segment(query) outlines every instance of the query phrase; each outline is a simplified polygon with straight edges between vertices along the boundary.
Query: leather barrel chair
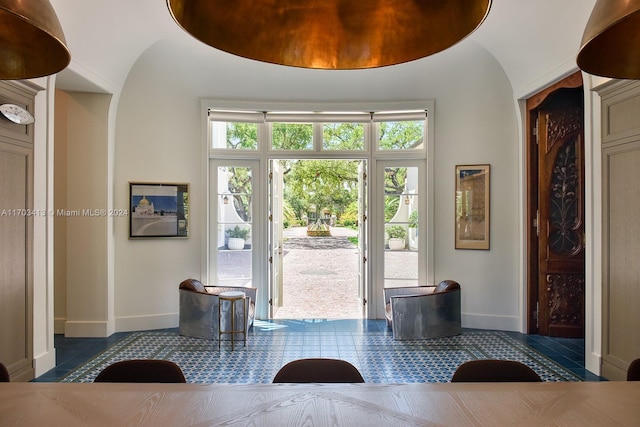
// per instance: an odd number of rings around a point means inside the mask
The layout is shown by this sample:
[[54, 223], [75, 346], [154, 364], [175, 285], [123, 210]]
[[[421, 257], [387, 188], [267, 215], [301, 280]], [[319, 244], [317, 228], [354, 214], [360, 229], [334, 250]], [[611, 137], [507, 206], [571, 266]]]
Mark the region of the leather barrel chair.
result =
[[[243, 291], [248, 299], [248, 309], [243, 318], [243, 310], [239, 309], [240, 304], [236, 305], [235, 325], [242, 325], [245, 321], [247, 332], [253, 324], [255, 313], [255, 303], [257, 295], [257, 288], [253, 287], [231, 286], [206, 286], [196, 279], [187, 279], [180, 283], [179, 288], [179, 334], [181, 335], [212, 340], [218, 340], [218, 316], [219, 294], [226, 291]], [[223, 304], [222, 330], [231, 330], [228, 321], [229, 304]], [[234, 335], [234, 339], [245, 341], [246, 337], [240, 333]], [[231, 339], [231, 334], [223, 336], [223, 339]]]
[[388, 288], [384, 289], [386, 323], [392, 329], [394, 340], [406, 340], [436, 338], [459, 335], [462, 331], [461, 324], [461, 289], [459, 283], [452, 280], [441, 281], [437, 286], [427, 286]]

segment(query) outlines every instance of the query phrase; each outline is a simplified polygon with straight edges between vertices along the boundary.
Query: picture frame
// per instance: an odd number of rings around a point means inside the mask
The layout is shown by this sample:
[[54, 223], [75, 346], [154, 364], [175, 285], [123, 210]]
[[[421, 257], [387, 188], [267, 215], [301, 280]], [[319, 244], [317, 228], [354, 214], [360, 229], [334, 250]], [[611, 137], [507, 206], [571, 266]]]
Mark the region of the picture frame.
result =
[[189, 183], [163, 183], [129, 182], [129, 239], [160, 238], [187, 238], [189, 234]]
[[466, 249], [489, 250], [490, 246], [490, 164], [478, 164], [476, 165], [456, 165], [455, 170], [456, 177], [455, 182], [455, 249]]

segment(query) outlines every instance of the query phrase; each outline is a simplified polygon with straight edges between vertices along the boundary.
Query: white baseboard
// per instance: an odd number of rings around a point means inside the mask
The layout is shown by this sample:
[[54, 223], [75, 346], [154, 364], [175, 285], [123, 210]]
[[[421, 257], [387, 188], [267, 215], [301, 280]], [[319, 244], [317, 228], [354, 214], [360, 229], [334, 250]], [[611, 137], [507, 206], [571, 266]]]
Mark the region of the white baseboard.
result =
[[152, 330], [178, 327], [179, 317], [179, 313], [166, 313], [168, 314], [141, 316], [136, 316], [118, 317], [115, 321], [115, 328], [116, 332], [125, 332], [147, 330]]
[[56, 366], [56, 352], [55, 348], [50, 351], [34, 357], [33, 362], [34, 374], [36, 378], [44, 374]]
[[585, 368], [592, 373], [596, 375], [601, 375], [601, 355], [597, 354], [587, 351], [585, 355]]
[[115, 319], [115, 328], [109, 328], [109, 322], [103, 321], [67, 321], [66, 318], [58, 318], [54, 319], [54, 334], [63, 334], [67, 337], [107, 337], [111, 335], [115, 332], [125, 332], [145, 330], [152, 330], [178, 327], [179, 313], [167, 313], [169, 314], [142, 316], [134, 316], [120, 317]]
[[521, 323], [520, 317], [512, 316], [500, 316], [484, 314], [468, 314], [462, 313], [462, 328], [496, 330], [509, 331], [522, 332], [520, 327]]
[[109, 328], [109, 323], [106, 321], [65, 321], [64, 333], [65, 337], [109, 337], [113, 332], [112, 328]]

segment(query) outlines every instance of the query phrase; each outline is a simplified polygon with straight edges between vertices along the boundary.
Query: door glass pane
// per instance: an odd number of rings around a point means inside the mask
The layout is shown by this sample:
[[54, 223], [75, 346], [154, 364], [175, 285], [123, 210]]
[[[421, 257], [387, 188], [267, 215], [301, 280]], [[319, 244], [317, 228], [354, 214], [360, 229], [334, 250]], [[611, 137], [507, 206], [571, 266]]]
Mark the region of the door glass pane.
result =
[[384, 218], [385, 238], [384, 261], [384, 287], [413, 286], [418, 286], [418, 262], [419, 258], [418, 243], [418, 183], [418, 167], [385, 167], [384, 172]]
[[218, 186], [217, 200], [218, 208], [218, 223], [215, 231], [217, 244], [217, 283], [222, 286], [246, 286], [251, 284], [252, 272], [252, 169], [248, 167], [225, 166], [217, 168]]
[[365, 132], [364, 123], [325, 123], [323, 126], [323, 150], [364, 150], [365, 146]]
[[379, 150], [401, 150], [424, 149], [425, 145], [424, 131], [425, 123], [424, 119], [414, 121], [393, 121], [381, 122], [378, 124], [379, 146]]
[[310, 123], [272, 123], [272, 148], [275, 150], [313, 150], [313, 125]]
[[212, 121], [210, 125], [211, 127], [212, 148], [217, 149], [229, 149], [252, 150], [256, 150], [258, 146], [257, 138], [258, 132], [258, 123], [228, 122]]

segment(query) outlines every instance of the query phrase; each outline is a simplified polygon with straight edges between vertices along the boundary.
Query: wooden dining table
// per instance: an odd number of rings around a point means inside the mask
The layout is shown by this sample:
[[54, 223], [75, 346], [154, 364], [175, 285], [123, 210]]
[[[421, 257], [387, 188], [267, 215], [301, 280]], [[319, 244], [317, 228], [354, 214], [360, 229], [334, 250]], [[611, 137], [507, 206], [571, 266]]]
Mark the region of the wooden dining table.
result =
[[0, 426], [226, 426], [439, 426], [640, 426], [640, 382], [621, 382], [472, 383], [382, 384], [207, 384], [49, 383], [0, 383]]

